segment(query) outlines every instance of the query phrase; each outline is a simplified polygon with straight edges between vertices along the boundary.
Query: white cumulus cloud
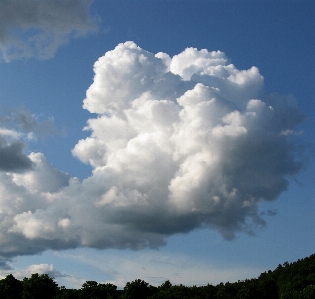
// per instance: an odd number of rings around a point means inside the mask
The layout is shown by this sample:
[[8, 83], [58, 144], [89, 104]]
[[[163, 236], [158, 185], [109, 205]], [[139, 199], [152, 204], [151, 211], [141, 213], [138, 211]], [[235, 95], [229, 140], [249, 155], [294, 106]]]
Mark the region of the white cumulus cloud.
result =
[[63, 277], [67, 275], [62, 274], [57, 270], [55, 270], [53, 265], [51, 264], [34, 264], [23, 270], [18, 271], [15, 273], [14, 274], [15, 278], [21, 280], [26, 277], [31, 277], [31, 275], [36, 273], [41, 274], [47, 274], [51, 277], [54, 278], [59, 277]]
[[178, 233], [188, 232], [199, 227], [206, 227], [218, 230], [225, 238], [230, 239], [238, 232], [253, 233], [255, 226], [266, 224], [257, 211], [260, 202], [274, 200], [288, 187], [288, 178], [298, 173], [302, 166], [294, 144], [302, 137], [298, 134], [293, 134], [304, 118], [292, 96], [264, 95], [264, 79], [256, 67], [245, 70], [238, 70], [222, 51], [213, 52], [188, 48], [173, 58], [164, 53], [152, 54], [142, 49], [132, 42], [126, 42], [109, 51], [94, 64], [95, 75], [93, 84], [89, 87], [83, 107], [93, 113], [84, 129], [90, 132], [90, 136], [78, 142], [73, 151], [74, 156], [93, 167], [92, 175], [81, 182], [54, 168], [41, 153], [32, 153], [27, 156], [33, 167], [23, 172], [2, 172], [0, 183], [0, 220], [0, 254], [4, 259], [23, 254], [30, 254], [50, 249], [60, 249], [80, 247], [107, 248], [133, 248], [156, 247], [165, 244], [165, 237]]

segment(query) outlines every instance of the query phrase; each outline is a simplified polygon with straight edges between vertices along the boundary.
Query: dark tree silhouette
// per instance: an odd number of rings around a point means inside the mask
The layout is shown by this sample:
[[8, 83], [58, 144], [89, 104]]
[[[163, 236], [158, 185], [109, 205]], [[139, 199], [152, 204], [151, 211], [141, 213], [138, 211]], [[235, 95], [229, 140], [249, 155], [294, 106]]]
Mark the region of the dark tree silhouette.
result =
[[74, 289], [67, 289], [63, 286], [59, 288], [55, 297], [53, 298], [56, 299], [79, 299], [80, 290]]
[[109, 283], [105, 284], [101, 284], [96, 282], [97, 281], [88, 281], [82, 285], [80, 292], [80, 298], [93, 299], [114, 299], [118, 298], [118, 296], [117, 287], [114, 285]]
[[5, 279], [0, 280], [0, 298], [3, 299], [19, 299], [23, 297], [21, 297], [22, 291], [22, 282], [18, 280], [11, 274], [8, 274]]
[[23, 299], [53, 299], [57, 292], [57, 283], [53, 280], [55, 279], [51, 278], [46, 274], [42, 274], [40, 275], [36, 273], [37, 274], [32, 274], [30, 278], [24, 278], [22, 283], [23, 287], [22, 296]]
[[131, 282], [127, 282], [123, 290], [122, 298], [125, 299], [131, 299], [135, 298], [140, 299], [146, 299], [157, 291], [157, 288], [151, 286], [146, 282], [142, 280], [138, 279], [136, 280]]

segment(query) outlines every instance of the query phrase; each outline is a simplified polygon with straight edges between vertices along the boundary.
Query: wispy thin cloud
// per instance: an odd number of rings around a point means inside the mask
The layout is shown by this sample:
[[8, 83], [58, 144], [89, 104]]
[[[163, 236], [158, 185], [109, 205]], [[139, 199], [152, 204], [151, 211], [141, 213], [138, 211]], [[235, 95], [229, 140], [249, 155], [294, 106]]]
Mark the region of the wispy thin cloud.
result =
[[62, 45], [68, 42], [70, 38], [78, 37], [96, 31], [97, 27], [96, 23], [89, 14], [89, 7], [92, 1], [90, 0], [69, 0], [65, 1], [55, 0], [34, 0], [30, 1], [18, 0], [2, 0], [0, 3], [0, 59], [7, 61], [20, 58], [36, 57], [40, 59], [45, 59], [53, 57], [57, 49]]

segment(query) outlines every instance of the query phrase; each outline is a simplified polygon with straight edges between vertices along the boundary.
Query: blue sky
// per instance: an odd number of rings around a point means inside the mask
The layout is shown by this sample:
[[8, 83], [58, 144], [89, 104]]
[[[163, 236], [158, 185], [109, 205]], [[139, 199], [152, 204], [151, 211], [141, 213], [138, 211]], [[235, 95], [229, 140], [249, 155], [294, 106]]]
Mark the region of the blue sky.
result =
[[0, 41], [0, 116], [1, 234], [0, 251], [2, 276], [12, 273], [21, 279], [33, 272], [51, 273], [59, 284], [77, 288], [86, 280], [113, 283], [122, 288], [127, 282], [139, 278], [158, 286], [168, 279], [174, 284], [199, 285], [256, 277], [262, 272], [276, 268], [279, 263], [294, 261], [314, 253], [314, 156], [314, 122], [315, 4], [311, 1], [68, 1], [15, 1], [1, 2]]

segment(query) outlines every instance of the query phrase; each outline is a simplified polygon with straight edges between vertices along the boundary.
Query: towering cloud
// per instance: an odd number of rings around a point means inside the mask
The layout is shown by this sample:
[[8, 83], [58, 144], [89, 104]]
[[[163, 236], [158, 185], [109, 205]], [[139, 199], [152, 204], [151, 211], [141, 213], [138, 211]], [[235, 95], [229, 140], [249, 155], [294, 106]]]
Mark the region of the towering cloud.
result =
[[83, 246], [98, 248], [130, 248], [139, 249], [147, 246], [156, 247], [164, 244], [164, 238], [178, 232], [187, 232], [199, 227], [206, 227], [218, 230], [227, 239], [233, 238], [236, 232], [252, 233], [255, 226], [265, 224], [257, 210], [260, 202], [274, 200], [288, 187], [288, 178], [300, 171], [301, 163], [294, 149], [297, 136], [293, 133], [304, 118], [293, 97], [264, 94], [264, 80], [256, 67], [246, 70], [238, 70], [221, 51], [211, 52], [189, 48], [172, 58], [164, 53], [152, 54], [142, 49], [132, 42], [127, 42], [104, 54], [94, 65], [95, 77], [82, 106], [93, 114], [84, 129], [91, 132], [90, 137], [79, 141], [73, 150], [73, 155], [94, 168], [91, 176], [82, 181], [72, 178], [52, 167], [42, 153], [33, 153], [28, 156], [33, 168], [21, 173], [7, 172], [0, 173], [1, 204], [0, 253], [5, 258], [20, 254], [30, 254], [50, 248], [59, 249]]
[[95, 23], [88, 14], [88, 10], [91, 0], [69, 0], [65, 1], [59, 0], [34, 0], [30, 1], [20, 0], [0, 0], [0, 43], [1, 59], [8, 61], [17, 58], [30, 57], [34, 56], [43, 59], [52, 57], [59, 46], [67, 42], [70, 37], [81, 36], [96, 29]]

